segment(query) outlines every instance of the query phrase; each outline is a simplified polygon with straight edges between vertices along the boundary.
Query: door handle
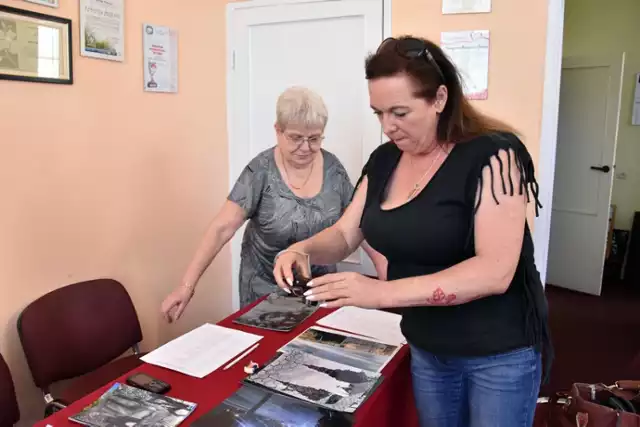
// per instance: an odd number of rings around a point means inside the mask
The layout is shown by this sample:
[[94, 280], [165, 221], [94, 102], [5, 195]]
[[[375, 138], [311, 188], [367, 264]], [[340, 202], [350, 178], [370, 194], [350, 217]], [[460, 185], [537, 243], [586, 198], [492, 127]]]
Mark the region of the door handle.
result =
[[596, 170], [600, 171], [604, 173], [608, 173], [610, 171], [610, 167], [605, 165], [606, 166], [591, 166], [590, 169], [595, 170]]

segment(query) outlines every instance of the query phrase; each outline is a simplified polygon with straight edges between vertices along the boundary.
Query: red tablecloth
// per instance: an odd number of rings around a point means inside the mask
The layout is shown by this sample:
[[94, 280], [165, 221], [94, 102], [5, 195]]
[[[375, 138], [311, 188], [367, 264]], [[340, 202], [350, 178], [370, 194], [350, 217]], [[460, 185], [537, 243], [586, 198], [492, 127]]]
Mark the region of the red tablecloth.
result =
[[[246, 375], [242, 367], [250, 360], [263, 364], [273, 357], [276, 351], [307, 328], [315, 324], [318, 319], [328, 314], [332, 310], [320, 309], [302, 324], [289, 333], [270, 331], [243, 326], [232, 323], [233, 319], [248, 310], [250, 306], [222, 320], [219, 325], [233, 328], [264, 336], [260, 341], [260, 346], [249, 355], [227, 370], [218, 369], [202, 379], [192, 377], [163, 368], [148, 364], [144, 364], [116, 380], [124, 383], [126, 377], [135, 372], [143, 372], [169, 383], [172, 388], [168, 395], [197, 403], [197, 409], [180, 425], [189, 426], [193, 421], [207, 413], [236, 391], [240, 386], [240, 382]], [[356, 427], [411, 427], [418, 426], [417, 417], [413, 399], [409, 366], [410, 358], [408, 349], [405, 345], [385, 367], [382, 372], [384, 380], [374, 392], [355, 413]], [[78, 412], [95, 400], [114, 383], [110, 383], [35, 425], [43, 427], [49, 424], [55, 427], [79, 425], [68, 420], [69, 416]]]

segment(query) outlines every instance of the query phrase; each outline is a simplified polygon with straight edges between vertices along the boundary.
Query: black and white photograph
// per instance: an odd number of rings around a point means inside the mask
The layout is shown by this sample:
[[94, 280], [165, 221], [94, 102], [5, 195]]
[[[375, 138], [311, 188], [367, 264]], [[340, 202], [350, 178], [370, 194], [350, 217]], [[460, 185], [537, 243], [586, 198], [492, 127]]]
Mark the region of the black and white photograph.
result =
[[170, 397], [153, 393], [134, 387], [119, 383], [115, 383], [112, 387], [90, 406], [79, 413], [68, 418], [83, 425], [94, 427], [176, 427], [195, 410], [196, 404]]
[[288, 296], [274, 292], [246, 313], [235, 319], [234, 323], [265, 329], [288, 332], [300, 324], [317, 310], [317, 306], [308, 305], [303, 297]]
[[355, 336], [351, 334], [335, 331], [315, 326], [306, 330], [282, 348], [281, 351], [286, 352], [297, 350], [313, 354], [322, 358], [364, 370], [375, 372], [380, 372], [398, 351], [399, 347]]
[[343, 414], [333, 412], [300, 400], [291, 398], [271, 392], [265, 389], [244, 384], [238, 391], [228, 398], [213, 410], [193, 423], [193, 427], [324, 427], [352, 427], [352, 420]]
[[0, 18], [0, 68], [15, 69], [19, 68], [18, 60], [19, 60], [17, 49], [17, 33], [16, 22], [8, 19], [4, 19]]
[[375, 388], [381, 379], [381, 374], [363, 370], [321, 358], [305, 352], [295, 350], [290, 352], [284, 352], [258, 372], [247, 377], [246, 382], [259, 385], [283, 394], [298, 398], [335, 411], [353, 413]]

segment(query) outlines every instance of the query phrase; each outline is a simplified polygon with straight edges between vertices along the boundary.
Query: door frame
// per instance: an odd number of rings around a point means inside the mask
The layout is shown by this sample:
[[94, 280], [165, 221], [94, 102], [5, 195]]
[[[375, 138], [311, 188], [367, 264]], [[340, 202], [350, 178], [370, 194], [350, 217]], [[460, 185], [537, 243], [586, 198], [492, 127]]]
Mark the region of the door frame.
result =
[[546, 282], [550, 234], [556, 155], [558, 124], [560, 101], [560, 89], [562, 69], [565, 0], [548, 0], [548, 6], [546, 48], [540, 140], [537, 169], [540, 188], [538, 198], [543, 207], [534, 222], [533, 238], [535, 249], [535, 261], [541, 277], [541, 281], [544, 287]]
[[[229, 171], [228, 191], [231, 191], [237, 179], [237, 172], [238, 168], [234, 166], [240, 163], [245, 161], [241, 154], [230, 142], [234, 140], [233, 112], [235, 108], [234, 103], [234, 67], [235, 63], [234, 52], [235, 41], [233, 36], [234, 30], [230, 24], [236, 11], [246, 9], [282, 5], [308, 3], [334, 2], [337, 0], [246, 0], [227, 3], [226, 10], [226, 118]], [[232, 275], [231, 279], [232, 289], [231, 301], [232, 311], [239, 310], [239, 280], [235, 272], [240, 268], [240, 258], [233, 256], [233, 251], [239, 249], [235, 247], [234, 240], [240, 240], [231, 238], [231, 266]], [[383, 14], [382, 31], [383, 39], [392, 35], [391, 20], [392, 0], [374, 0], [382, 2]]]
[[[566, 286], [566, 282], [553, 284], [567, 289], [599, 296], [601, 294], [604, 263], [606, 261], [607, 227], [614, 184], [618, 137], [620, 122], [622, 95], [622, 90], [624, 83], [624, 74], [626, 59], [626, 52], [621, 52], [590, 55], [584, 55], [564, 56], [562, 62], [562, 72], [573, 69], [585, 69], [601, 67], [607, 68], [609, 80], [607, 88], [607, 102], [605, 108], [605, 120], [603, 124], [605, 138], [602, 147], [606, 149], [602, 153], [602, 157], [594, 164], [606, 165], [611, 167], [607, 188], [608, 196], [607, 200], [606, 218], [602, 219], [602, 228], [598, 229], [602, 233], [601, 250], [602, 261], [598, 261], [599, 273], [594, 279], [598, 286], [597, 291], [577, 288], [572, 286]], [[551, 222], [555, 215], [566, 213], [594, 216], [594, 211], [570, 208], [563, 208], [551, 206]], [[610, 153], [609, 139], [613, 139], [613, 148]], [[596, 208], [595, 216], [599, 217], [600, 209]], [[596, 193], [600, 194], [603, 188], [599, 187]], [[611, 79], [615, 79], [618, 84], [613, 84]]]

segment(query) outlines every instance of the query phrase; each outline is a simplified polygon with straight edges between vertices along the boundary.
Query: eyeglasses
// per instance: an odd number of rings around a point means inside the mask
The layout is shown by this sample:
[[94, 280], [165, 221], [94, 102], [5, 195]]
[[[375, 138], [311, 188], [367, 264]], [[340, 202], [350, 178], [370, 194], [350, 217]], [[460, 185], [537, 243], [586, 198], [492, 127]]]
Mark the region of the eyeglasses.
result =
[[377, 51], [379, 52], [386, 48], [386, 46], [392, 44], [396, 54], [408, 59], [422, 58], [434, 67], [440, 78], [443, 83], [447, 83], [442, 70], [429, 50], [427, 44], [422, 40], [415, 38], [404, 38], [399, 40], [392, 37], [389, 37], [382, 42]]
[[309, 137], [305, 137], [301, 135], [295, 134], [290, 134], [284, 133], [285, 137], [294, 144], [299, 147], [303, 145], [304, 142], [308, 142], [310, 147], [315, 147], [319, 146], [324, 139], [324, 136], [320, 135], [311, 136]]

